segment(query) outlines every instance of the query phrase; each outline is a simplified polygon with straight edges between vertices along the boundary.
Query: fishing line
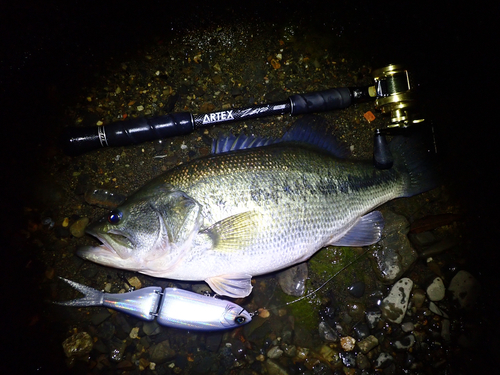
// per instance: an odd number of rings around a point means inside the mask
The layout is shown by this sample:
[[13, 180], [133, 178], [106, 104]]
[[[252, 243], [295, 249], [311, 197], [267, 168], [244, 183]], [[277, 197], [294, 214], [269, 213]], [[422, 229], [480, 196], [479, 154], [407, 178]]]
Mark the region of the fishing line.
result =
[[[279, 306], [275, 307], [278, 308], [285, 307], [310, 297], [317, 293], [329, 283], [343, 271], [357, 262], [372, 249], [369, 248], [359, 255], [353, 260], [343, 267], [324, 282], [317, 288], [303, 296]], [[253, 316], [258, 316], [261, 309], [260, 309], [250, 314]], [[262, 309], [267, 310], [267, 308], [265, 307]], [[271, 300], [272, 298], [267, 303], [268, 305]]]

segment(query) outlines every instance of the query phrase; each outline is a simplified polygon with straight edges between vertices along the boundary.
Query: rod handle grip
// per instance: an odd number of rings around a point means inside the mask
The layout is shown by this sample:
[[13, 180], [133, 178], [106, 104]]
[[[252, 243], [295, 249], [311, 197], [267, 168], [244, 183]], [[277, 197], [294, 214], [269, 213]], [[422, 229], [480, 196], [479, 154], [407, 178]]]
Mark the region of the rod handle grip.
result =
[[336, 88], [323, 91], [301, 94], [296, 94], [289, 97], [291, 104], [291, 114], [294, 115], [304, 114], [316, 112], [321, 112], [345, 108], [352, 104], [352, 94], [350, 89], [346, 87], [347, 88]]
[[83, 127], [69, 127], [64, 130], [60, 137], [60, 144], [65, 153], [69, 155], [77, 155], [107, 146], [116, 147], [142, 143], [148, 141], [176, 136], [185, 135], [194, 131], [194, 121], [192, 115], [187, 112], [181, 112], [150, 118], [146, 118], [142, 117], [125, 121], [116, 122], [101, 126]]

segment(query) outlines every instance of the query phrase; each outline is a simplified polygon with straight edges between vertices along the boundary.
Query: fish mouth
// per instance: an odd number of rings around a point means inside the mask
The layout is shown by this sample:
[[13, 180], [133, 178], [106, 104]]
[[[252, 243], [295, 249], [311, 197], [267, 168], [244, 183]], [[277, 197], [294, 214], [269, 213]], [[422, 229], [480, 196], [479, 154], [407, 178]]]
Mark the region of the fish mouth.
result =
[[84, 259], [92, 261], [100, 264], [120, 267], [121, 263], [131, 257], [135, 248], [135, 243], [131, 238], [122, 232], [115, 230], [111, 230], [106, 233], [99, 233], [93, 230], [89, 229], [87, 233], [98, 239], [102, 244], [98, 246], [86, 246], [81, 248], [77, 251], [77, 255]]

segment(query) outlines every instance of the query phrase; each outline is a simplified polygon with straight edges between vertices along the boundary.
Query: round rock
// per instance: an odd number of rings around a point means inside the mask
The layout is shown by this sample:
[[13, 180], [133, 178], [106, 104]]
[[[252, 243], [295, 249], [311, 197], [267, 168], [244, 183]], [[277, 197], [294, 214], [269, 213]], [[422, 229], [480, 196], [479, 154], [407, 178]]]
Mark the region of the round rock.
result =
[[64, 341], [62, 345], [65, 353], [68, 358], [76, 357], [77, 358], [82, 358], [86, 356], [92, 350], [93, 346], [93, 341], [91, 336], [86, 332], [80, 332], [71, 336]]
[[342, 348], [346, 351], [351, 351], [354, 349], [356, 342], [356, 341], [353, 337], [347, 336], [340, 338], [340, 340]]
[[453, 293], [454, 298], [458, 300], [459, 303], [462, 308], [468, 308], [472, 306], [477, 298], [479, 293], [480, 287], [479, 282], [475, 279], [473, 275], [466, 271], [461, 270], [454, 276], [450, 283], [449, 291]]
[[336, 331], [327, 323], [323, 321], [319, 323], [319, 334], [322, 339], [326, 341], [338, 342], [339, 337]]
[[365, 289], [365, 285], [363, 282], [359, 281], [354, 283], [348, 287], [348, 290], [351, 295], [357, 298], [361, 298], [364, 294]]
[[85, 229], [89, 222], [89, 218], [85, 217], [78, 220], [70, 226], [70, 232], [74, 237], [79, 238], [83, 237], [85, 234]]
[[445, 287], [443, 282], [441, 278], [439, 277], [435, 277], [427, 288], [426, 292], [428, 297], [431, 301], [438, 301], [442, 300], [445, 296]]
[[302, 296], [305, 291], [305, 282], [308, 277], [308, 267], [306, 263], [302, 263], [287, 269], [277, 274], [278, 281], [284, 293], [294, 296]]

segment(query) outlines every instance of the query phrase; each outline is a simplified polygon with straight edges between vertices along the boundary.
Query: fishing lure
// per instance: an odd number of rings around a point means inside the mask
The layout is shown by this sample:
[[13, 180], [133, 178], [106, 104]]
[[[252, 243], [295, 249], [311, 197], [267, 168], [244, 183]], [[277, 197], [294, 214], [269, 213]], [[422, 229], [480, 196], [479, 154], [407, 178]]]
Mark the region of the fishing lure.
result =
[[83, 298], [62, 302], [53, 302], [60, 305], [79, 307], [102, 306], [126, 313], [146, 321], [151, 321], [156, 318], [159, 324], [165, 326], [186, 329], [208, 331], [228, 329], [234, 328], [250, 322], [253, 314], [248, 313], [244, 308], [232, 302], [175, 288], [148, 287], [130, 292], [117, 294], [105, 293], [62, 277], [61, 279], [80, 292], [84, 294]]
[[[255, 315], [265, 317], [262, 311], [267, 311], [265, 307], [251, 314], [240, 306], [229, 301], [176, 288], [147, 287], [130, 292], [117, 294], [105, 293], [79, 283], [60, 277], [64, 281], [83, 294], [83, 298], [62, 302], [53, 302], [58, 305], [78, 307], [102, 306], [126, 313], [149, 322], [156, 318], [160, 325], [177, 328], [208, 331], [231, 329], [250, 322]], [[317, 288], [305, 295], [283, 305], [287, 306], [308, 298], [317, 293], [346, 269], [363, 257], [372, 248], [369, 248], [343, 267], [324, 282]]]

